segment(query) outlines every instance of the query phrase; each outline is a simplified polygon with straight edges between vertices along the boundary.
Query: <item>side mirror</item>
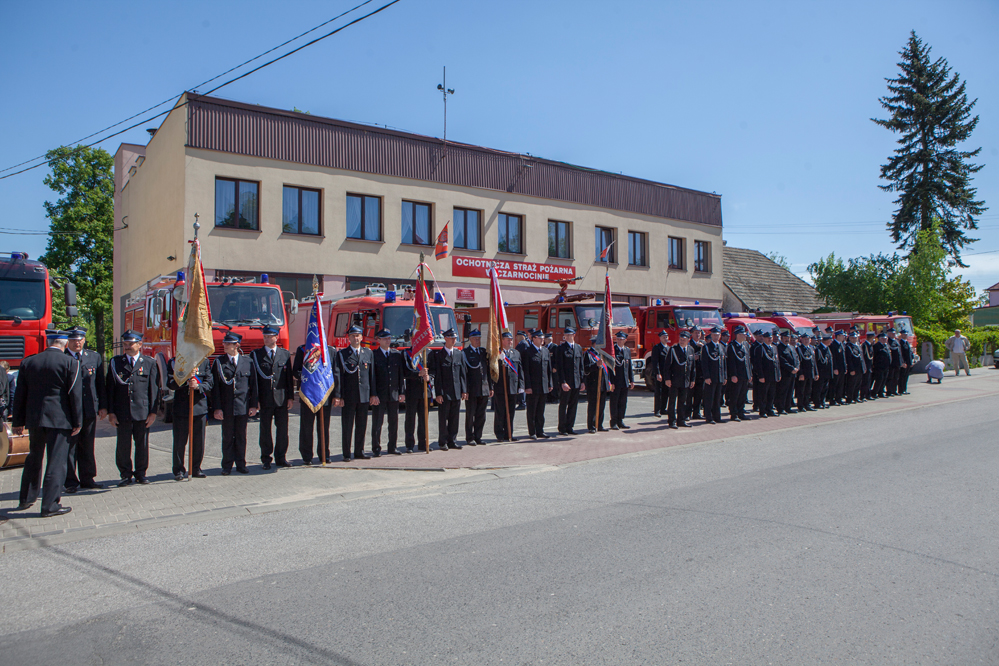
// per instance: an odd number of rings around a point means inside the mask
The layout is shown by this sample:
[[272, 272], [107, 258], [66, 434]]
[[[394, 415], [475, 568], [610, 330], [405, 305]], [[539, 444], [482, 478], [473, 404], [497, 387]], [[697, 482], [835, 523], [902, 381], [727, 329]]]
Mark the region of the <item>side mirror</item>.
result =
[[75, 284], [68, 282], [64, 286], [64, 298], [66, 306], [77, 306], [77, 290]]
[[[78, 308], [75, 306], [66, 306], [66, 313], [67, 317], [72, 318], [78, 316]], [[19, 321], [14, 323], [20, 323]]]
[[163, 302], [162, 298], [155, 298], [152, 303], [153, 309], [153, 315], [161, 315], [163, 311]]
[[297, 315], [299, 310], [299, 301], [294, 298], [290, 300], [289, 307], [290, 314]]

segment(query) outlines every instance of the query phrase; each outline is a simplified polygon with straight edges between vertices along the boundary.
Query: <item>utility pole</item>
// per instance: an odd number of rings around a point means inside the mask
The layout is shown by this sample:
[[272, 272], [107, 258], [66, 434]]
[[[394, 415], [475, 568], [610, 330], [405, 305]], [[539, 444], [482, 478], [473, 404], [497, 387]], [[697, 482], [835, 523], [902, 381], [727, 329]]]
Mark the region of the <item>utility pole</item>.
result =
[[446, 144], [446, 123], [447, 119], [446, 108], [448, 96], [454, 94], [456, 90], [446, 88], [446, 67], [444, 65], [443, 82], [437, 86], [437, 89], [442, 92], [444, 105], [444, 141]]

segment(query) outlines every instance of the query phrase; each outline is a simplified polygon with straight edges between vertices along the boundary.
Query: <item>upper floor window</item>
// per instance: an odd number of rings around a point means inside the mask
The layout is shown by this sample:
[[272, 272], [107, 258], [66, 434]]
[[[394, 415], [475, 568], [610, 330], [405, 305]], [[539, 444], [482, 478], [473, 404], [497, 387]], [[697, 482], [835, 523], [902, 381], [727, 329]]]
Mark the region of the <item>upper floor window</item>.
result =
[[431, 237], [432, 233], [430, 218], [431, 209], [430, 204], [402, 201], [402, 219], [401, 226], [403, 243], [419, 245], [428, 245], [432, 243]]
[[482, 250], [480, 221], [481, 213], [477, 210], [455, 208], [452, 222], [453, 234], [453, 247], [471, 250]]
[[215, 226], [244, 229], [258, 230], [258, 195], [259, 183], [255, 182], [224, 178], [216, 178]]
[[517, 254], [523, 254], [523, 241], [522, 237], [523, 225], [523, 217], [518, 215], [514, 215], [499, 213], [499, 232], [498, 251], [501, 252]]
[[597, 226], [595, 229], [595, 258], [597, 262], [612, 263], [616, 263], [616, 254], [614, 246], [612, 244], [614, 240], [614, 229], [610, 228]]
[[636, 232], [628, 231], [628, 264], [634, 266], [648, 266], [646, 251], [647, 234], [640, 232]]
[[286, 233], [291, 233], [317, 235], [320, 233], [320, 191], [316, 190], [289, 186], [284, 186], [283, 191], [282, 230]]
[[684, 239], [675, 237], [668, 237], [669, 249], [669, 268], [676, 269], [684, 269]]
[[347, 238], [377, 241], [382, 241], [381, 222], [381, 198], [373, 196], [347, 194], [346, 218]]
[[710, 272], [710, 242], [704, 241], [695, 241], [695, 261], [694, 270], [698, 272]]
[[548, 227], [548, 257], [571, 258], [570, 245], [570, 223], [568, 222], [549, 220]]

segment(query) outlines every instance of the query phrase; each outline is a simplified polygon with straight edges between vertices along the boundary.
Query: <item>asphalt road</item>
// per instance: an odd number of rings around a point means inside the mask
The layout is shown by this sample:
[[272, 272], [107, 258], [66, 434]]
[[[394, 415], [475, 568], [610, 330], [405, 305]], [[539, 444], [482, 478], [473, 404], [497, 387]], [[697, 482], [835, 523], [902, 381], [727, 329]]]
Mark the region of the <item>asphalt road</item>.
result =
[[3, 555], [0, 559], [0, 664], [775, 664], [999, 664], [999, 453], [995, 444], [999, 413], [992, 397], [769, 434], [665, 449], [437, 490], [320, 505], [255, 516], [179, 526]]

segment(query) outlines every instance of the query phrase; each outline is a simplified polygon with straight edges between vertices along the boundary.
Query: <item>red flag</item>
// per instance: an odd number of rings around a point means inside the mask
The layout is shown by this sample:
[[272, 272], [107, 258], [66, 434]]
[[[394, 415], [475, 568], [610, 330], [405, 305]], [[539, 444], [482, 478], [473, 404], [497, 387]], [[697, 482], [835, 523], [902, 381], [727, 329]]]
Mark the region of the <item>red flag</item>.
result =
[[605, 290], [602, 329], [603, 338], [602, 345], [600, 350], [605, 356], [609, 360], [615, 359], [615, 353], [612, 327], [613, 315], [612, 298], [610, 286], [609, 275], [605, 275]]
[[449, 249], [448, 242], [448, 233], [447, 228], [450, 221], [447, 222], [438, 237], [436, 243], [435, 256], [438, 261], [447, 257]]
[[417, 319], [416, 330], [411, 340], [410, 354], [414, 357], [434, 341], [434, 333], [429, 306], [429, 299], [426, 292], [425, 283], [421, 276], [417, 284], [415, 303], [415, 315]]
[[605, 247], [602, 251], [600, 257], [600, 262], [604, 262], [608, 261], [608, 256], [610, 248], [612, 247], [615, 241], [613, 241]]

